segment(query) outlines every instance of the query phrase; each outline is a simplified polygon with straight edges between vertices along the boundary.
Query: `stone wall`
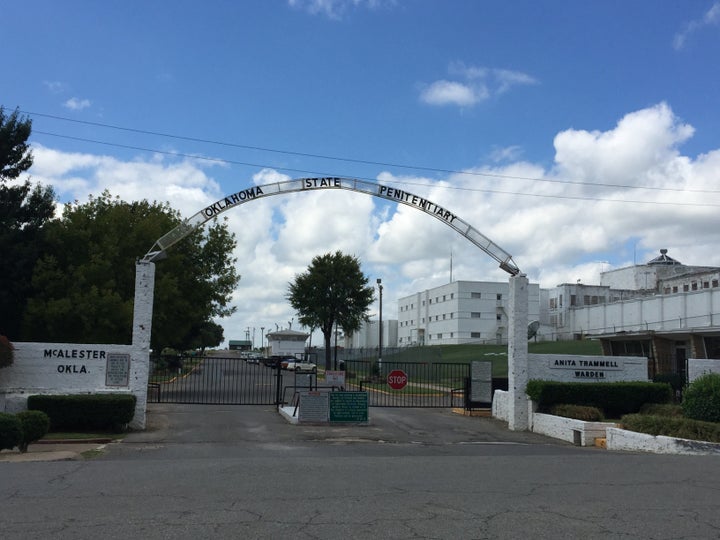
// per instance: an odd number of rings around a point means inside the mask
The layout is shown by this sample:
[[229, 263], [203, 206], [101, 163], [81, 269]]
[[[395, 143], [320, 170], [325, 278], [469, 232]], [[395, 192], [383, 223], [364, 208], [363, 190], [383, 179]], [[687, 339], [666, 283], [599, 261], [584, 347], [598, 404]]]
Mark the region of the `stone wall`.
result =
[[15, 343], [14, 364], [0, 370], [0, 410], [13, 413], [26, 409], [28, 396], [36, 394], [73, 394], [128, 393], [135, 394], [138, 401], [134, 420], [130, 426], [134, 428], [144, 428], [145, 420], [147, 377], [147, 364], [145, 352], [129, 345], [68, 344], [64, 343]]

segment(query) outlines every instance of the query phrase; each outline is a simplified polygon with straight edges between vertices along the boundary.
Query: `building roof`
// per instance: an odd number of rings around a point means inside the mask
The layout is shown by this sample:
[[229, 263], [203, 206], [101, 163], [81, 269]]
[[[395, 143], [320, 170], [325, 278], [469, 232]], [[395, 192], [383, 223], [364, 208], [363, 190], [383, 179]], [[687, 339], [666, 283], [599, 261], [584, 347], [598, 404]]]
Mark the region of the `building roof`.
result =
[[310, 336], [308, 333], [290, 330], [280, 330], [273, 332], [268, 332], [265, 334], [267, 338], [274, 338], [293, 337], [295, 338], [302, 337], [306, 338]]
[[661, 265], [665, 266], [670, 265], [682, 265], [682, 263], [672, 258], [667, 255], [667, 249], [660, 249], [660, 256], [657, 257], [648, 262], [647, 265]]

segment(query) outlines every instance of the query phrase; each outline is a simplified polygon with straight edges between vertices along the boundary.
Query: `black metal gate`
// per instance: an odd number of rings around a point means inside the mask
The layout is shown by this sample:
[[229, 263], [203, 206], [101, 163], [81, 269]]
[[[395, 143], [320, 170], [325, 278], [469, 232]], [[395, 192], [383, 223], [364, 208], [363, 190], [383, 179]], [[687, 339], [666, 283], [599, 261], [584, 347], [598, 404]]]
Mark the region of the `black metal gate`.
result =
[[197, 356], [177, 356], [151, 360], [148, 390], [148, 401], [160, 403], [257, 405], [273, 405], [279, 402], [279, 390], [282, 380], [279, 369], [262, 363], [255, 363], [239, 357]]
[[[358, 360], [347, 360], [344, 364], [346, 375], [346, 390], [362, 390], [368, 392], [369, 406], [380, 407], [425, 407], [429, 408], [458, 407], [465, 407], [465, 391], [470, 372], [470, 365], [465, 363], [419, 362], [392, 362], [384, 361], [380, 364], [372, 361]], [[395, 389], [390, 385], [399, 386], [403, 383], [403, 373], [405, 377], [403, 388]]]

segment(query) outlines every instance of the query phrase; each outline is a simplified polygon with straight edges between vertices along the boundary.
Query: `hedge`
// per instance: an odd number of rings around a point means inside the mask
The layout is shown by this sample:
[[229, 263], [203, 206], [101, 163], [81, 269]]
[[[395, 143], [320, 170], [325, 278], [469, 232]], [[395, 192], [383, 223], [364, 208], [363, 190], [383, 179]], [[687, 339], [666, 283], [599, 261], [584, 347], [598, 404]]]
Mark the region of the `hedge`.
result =
[[0, 450], [7, 449], [11, 450], [21, 444], [22, 436], [22, 430], [21, 421], [15, 415], [7, 413], [0, 412]]
[[669, 383], [632, 382], [578, 383], [532, 380], [528, 382], [526, 392], [533, 401], [537, 402], [540, 412], [549, 412], [554, 405], [561, 404], [570, 404], [601, 408], [607, 418], [616, 418], [629, 413], [637, 413], [645, 403], [666, 403], [672, 400], [672, 390]]
[[718, 443], [720, 443], [720, 424], [695, 420], [679, 417], [674, 417], [651, 415], [632, 414], [621, 417], [622, 428], [655, 436], [659, 435]]
[[133, 419], [137, 397], [131, 394], [82, 394], [80, 395], [34, 395], [29, 397], [27, 405], [29, 410], [38, 410], [47, 414], [50, 419], [50, 431], [71, 430], [87, 431], [96, 430], [107, 430], [120, 431]]
[[22, 435], [20, 443], [18, 446], [22, 453], [26, 452], [29, 444], [38, 440], [45, 436], [49, 430], [50, 422], [48, 415], [41, 411], [33, 410], [20, 411], [16, 416], [20, 421], [22, 429]]

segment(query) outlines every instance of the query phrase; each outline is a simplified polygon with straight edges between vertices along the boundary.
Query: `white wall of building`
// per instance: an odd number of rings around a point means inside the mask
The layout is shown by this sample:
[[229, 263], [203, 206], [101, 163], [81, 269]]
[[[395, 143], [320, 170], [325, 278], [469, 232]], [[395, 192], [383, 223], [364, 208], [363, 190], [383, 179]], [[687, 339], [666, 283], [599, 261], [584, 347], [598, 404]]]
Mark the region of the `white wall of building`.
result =
[[[371, 320], [362, 322], [359, 330], [344, 337], [344, 347], [347, 348], [359, 349], [378, 348], [379, 336], [378, 320]], [[398, 346], [398, 320], [387, 320], [383, 319], [383, 348], [389, 347], [393, 348]]]
[[[508, 334], [508, 312], [509, 286], [507, 282], [490, 282], [457, 281], [398, 299], [398, 346], [459, 344], [464, 343], [506, 343]], [[529, 284], [529, 320], [539, 320], [540, 289], [538, 284]]]
[[705, 289], [694, 292], [651, 296], [609, 304], [591, 306], [569, 311], [566, 326], [557, 330], [574, 334], [599, 334], [613, 332], [649, 331], [691, 329], [716, 326], [720, 326], [720, 288], [716, 289]]
[[266, 334], [271, 356], [290, 356], [301, 357], [305, 352], [306, 344], [309, 334], [290, 330], [280, 330], [282, 331], [271, 332]]

